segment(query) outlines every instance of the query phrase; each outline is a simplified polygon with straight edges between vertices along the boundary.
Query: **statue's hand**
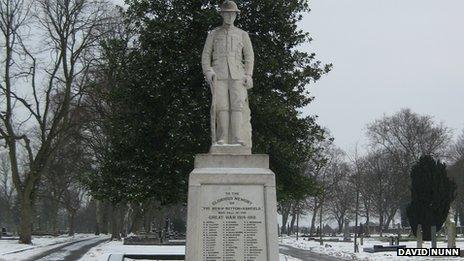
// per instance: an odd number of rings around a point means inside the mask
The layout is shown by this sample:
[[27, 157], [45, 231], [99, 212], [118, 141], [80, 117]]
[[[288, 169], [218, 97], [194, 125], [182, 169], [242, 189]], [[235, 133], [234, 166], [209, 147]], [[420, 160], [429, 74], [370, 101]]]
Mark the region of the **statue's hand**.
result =
[[253, 88], [253, 80], [251, 76], [249, 75], [245, 75], [244, 80], [244, 85], [247, 90]]
[[209, 70], [211, 71], [206, 72], [205, 76], [207, 83], [211, 86], [212, 86], [216, 76], [215, 72], [213, 70]]

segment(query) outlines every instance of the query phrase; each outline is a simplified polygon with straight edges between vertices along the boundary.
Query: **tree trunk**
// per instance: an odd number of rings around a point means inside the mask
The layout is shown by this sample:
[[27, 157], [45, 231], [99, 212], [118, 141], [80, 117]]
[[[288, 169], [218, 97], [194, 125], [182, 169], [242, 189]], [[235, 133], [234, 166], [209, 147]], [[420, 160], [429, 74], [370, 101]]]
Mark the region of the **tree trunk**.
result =
[[318, 209], [316, 208], [314, 208], [313, 214], [311, 219], [310, 234], [312, 236], [314, 235], [315, 231], [315, 225]]
[[385, 224], [384, 228], [387, 229], [389, 228], [390, 224], [394, 217], [396, 213], [396, 210], [392, 210], [392, 212], [387, 216], [387, 220]]
[[454, 211], [454, 221], [457, 227], [458, 226], [459, 226], [458, 220], [460, 219], [459, 212], [459, 210], [458, 209], [460, 204], [457, 204], [457, 205]]
[[98, 236], [99, 234], [100, 236], [100, 228], [98, 223], [96, 221], [95, 226], [95, 233], [94, 234]]
[[103, 201], [101, 202], [100, 203], [100, 216], [101, 218], [100, 229], [103, 234], [107, 235], [111, 229], [111, 221], [109, 217], [112, 211], [112, 208], [108, 202]]
[[52, 205], [51, 213], [52, 221], [51, 219], [52, 227], [52, 231], [53, 235], [58, 235], [58, 228], [57, 224], [58, 220], [58, 207], [59, 209], [58, 202], [55, 200], [53, 200]]
[[[459, 223], [461, 227], [464, 227], [464, 209], [460, 209], [459, 212]], [[456, 224], [458, 224], [457, 222]]]
[[389, 216], [387, 216], [387, 219], [384, 226], [383, 225], [385, 231], [386, 230], [389, 228], [391, 220]]
[[102, 210], [101, 201], [97, 200], [96, 199], [95, 208], [96, 208], [95, 215], [96, 222], [95, 225], [95, 235], [99, 235], [102, 227]]
[[20, 233], [19, 242], [25, 244], [31, 244], [32, 226], [32, 201], [30, 196], [32, 196], [27, 191], [23, 191], [21, 197], [20, 204], [21, 208], [20, 213]]
[[68, 219], [69, 227], [68, 236], [74, 236], [75, 232], [75, 218], [76, 212], [73, 210], [68, 210]]
[[285, 234], [287, 231], [287, 226], [286, 228], [287, 224], [289, 215], [289, 210], [287, 211], [288, 210], [283, 210], [282, 213], [282, 221], [281, 234]]
[[288, 236], [289, 235], [293, 234], [294, 231], [294, 227], [296, 219], [296, 211], [294, 211], [291, 215], [290, 228], [288, 232]]
[[140, 207], [138, 204], [133, 204], [133, 211], [131, 217], [131, 225], [129, 229], [129, 233], [135, 233], [135, 234], [140, 232], [140, 228], [142, 221], [142, 215]]
[[343, 217], [339, 217], [341, 218], [337, 219], [338, 229], [337, 233], [338, 231], [338, 233], [342, 233], [343, 229], [344, 223]]
[[120, 235], [125, 238], [127, 235], [127, 225], [128, 217], [126, 214], [126, 204], [125, 204], [119, 208], [118, 209], [119, 223]]
[[113, 206], [112, 204], [111, 215], [111, 240], [119, 240], [121, 239], [120, 230], [118, 226], [119, 224], [118, 206], [119, 205], [115, 204]]
[[366, 225], [364, 234], [367, 236], [371, 235], [370, 234], [370, 224], [369, 226], [370, 218], [369, 211], [367, 208], [366, 213]]
[[379, 229], [380, 237], [382, 237], [384, 218], [384, 216], [382, 212], [379, 217]]
[[153, 225], [154, 215], [154, 206], [152, 205], [147, 207], [149, 208], [144, 207], [145, 210], [143, 215], [144, 225], [145, 232], [150, 233], [152, 233], [154, 229]]

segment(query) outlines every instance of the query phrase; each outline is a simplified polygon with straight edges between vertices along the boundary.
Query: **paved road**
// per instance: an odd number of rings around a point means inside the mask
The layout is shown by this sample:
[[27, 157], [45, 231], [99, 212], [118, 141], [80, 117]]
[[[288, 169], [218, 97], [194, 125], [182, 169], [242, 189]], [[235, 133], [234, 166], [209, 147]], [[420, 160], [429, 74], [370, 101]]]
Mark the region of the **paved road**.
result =
[[345, 259], [340, 259], [338, 258], [320, 254], [315, 253], [308, 250], [305, 250], [296, 248], [286, 245], [280, 245], [279, 248], [279, 252], [286, 255], [305, 261], [340, 261]]
[[109, 240], [106, 238], [104, 239], [96, 237], [98, 238], [85, 239], [68, 243], [55, 248], [49, 250], [39, 255], [32, 258], [31, 260], [50, 261], [76, 261], [78, 260], [93, 247], [104, 242]]

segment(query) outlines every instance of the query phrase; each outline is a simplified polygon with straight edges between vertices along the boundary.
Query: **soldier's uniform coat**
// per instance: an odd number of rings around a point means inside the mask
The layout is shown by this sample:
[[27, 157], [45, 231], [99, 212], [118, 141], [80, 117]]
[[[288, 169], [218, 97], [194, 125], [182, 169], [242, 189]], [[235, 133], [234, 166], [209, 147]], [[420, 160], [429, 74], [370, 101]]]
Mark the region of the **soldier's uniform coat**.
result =
[[244, 105], [247, 94], [244, 85], [244, 79], [246, 75], [252, 77], [254, 62], [254, 55], [251, 41], [248, 33], [232, 25], [227, 29], [222, 26], [215, 29], [209, 33], [206, 41], [202, 55], [202, 68], [205, 75], [209, 71], [215, 71], [217, 82], [215, 93], [216, 105], [218, 110], [242, 110]]

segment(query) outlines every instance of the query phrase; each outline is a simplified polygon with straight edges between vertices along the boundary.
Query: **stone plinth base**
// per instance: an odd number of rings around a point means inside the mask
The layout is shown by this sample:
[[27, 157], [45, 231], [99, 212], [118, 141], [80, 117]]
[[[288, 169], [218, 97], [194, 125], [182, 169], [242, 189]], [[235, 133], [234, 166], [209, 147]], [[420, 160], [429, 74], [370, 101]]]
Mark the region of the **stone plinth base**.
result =
[[269, 169], [268, 155], [223, 155], [201, 154], [195, 158], [195, 168], [190, 175], [189, 181], [186, 261], [214, 260], [218, 261], [235, 260], [278, 261], [278, 253], [277, 217], [275, 179], [274, 173]]
[[232, 155], [251, 155], [251, 148], [249, 147], [244, 146], [240, 145], [229, 144], [219, 145], [215, 144], [211, 146], [210, 150], [210, 154]]

